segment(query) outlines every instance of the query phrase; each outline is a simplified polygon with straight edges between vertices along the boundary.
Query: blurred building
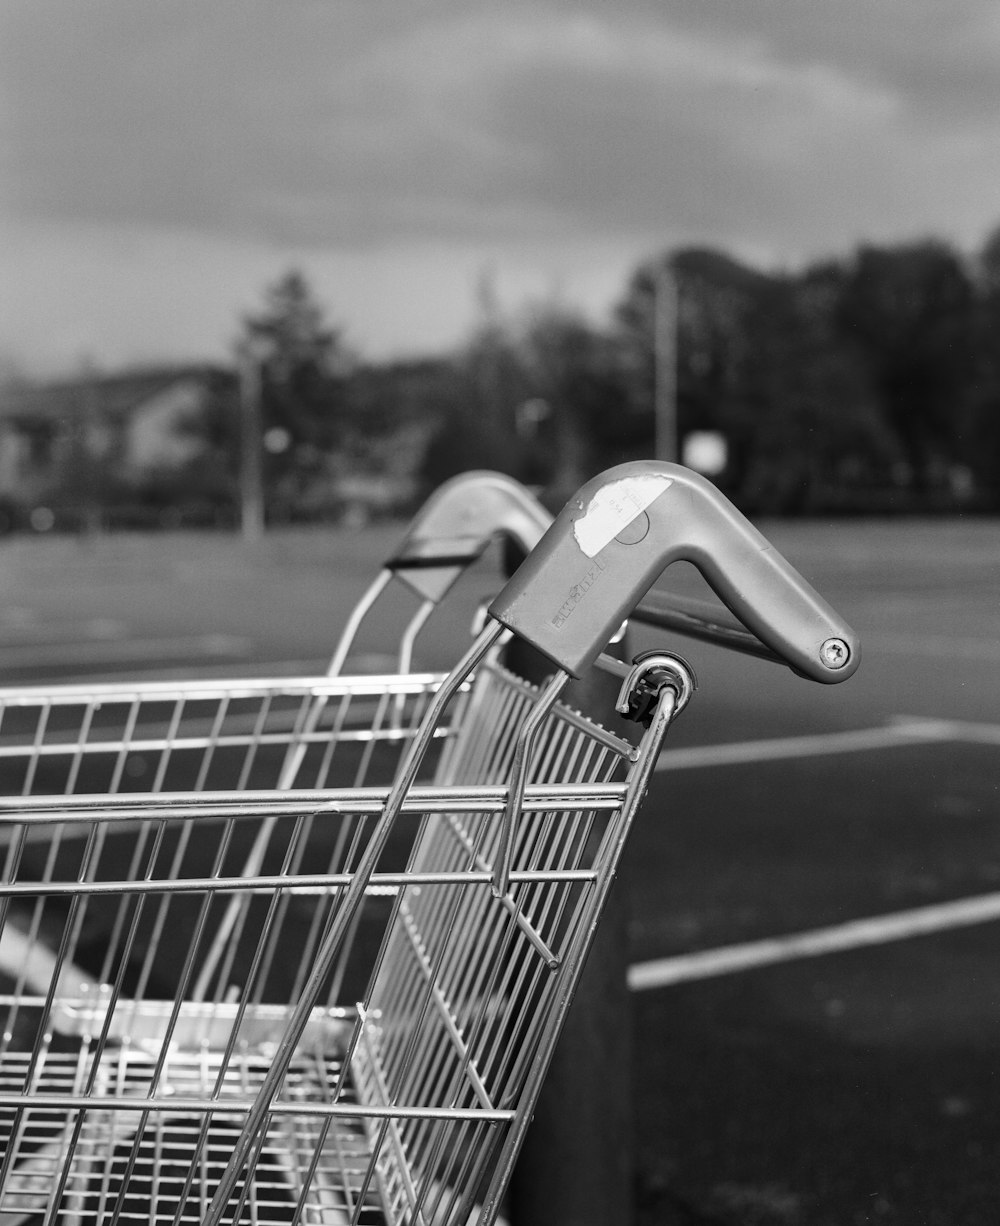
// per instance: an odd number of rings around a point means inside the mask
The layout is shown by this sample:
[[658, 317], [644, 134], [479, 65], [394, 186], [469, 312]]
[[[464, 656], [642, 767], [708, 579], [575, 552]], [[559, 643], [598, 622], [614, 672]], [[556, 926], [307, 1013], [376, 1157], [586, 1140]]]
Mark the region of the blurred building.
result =
[[[149, 527], [197, 525], [230, 526], [237, 522], [240, 493], [240, 437], [246, 425], [240, 380], [235, 370], [206, 363], [130, 369], [112, 374], [87, 373], [59, 381], [0, 385], [0, 533], [14, 528]], [[443, 360], [358, 366], [348, 377], [340, 400], [329, 408], [334, 426], [328, 447], [308, 442], [293, 448], [289, 431], [258, 421], [268, 519], [271, 523], [355, 521], [406, 511], [420, 492], [420, 466], [443, 415], [439, 406], [457, 395], [449, 383], [450, 368]]]
[[81, 515], [110, 497], [141, 489], [149, 475], [183, 471], [205, 450], [204, 419], [221, 394], [235, 388], [235, 375], [225, 369], [204, 364], [132, 370], [111, 375], [85, 374], [76, 378], [38, 384], [19, 384], [0, 387], [0, 526], [11, 527], [23, 519], [26, 523], [37, 509]]

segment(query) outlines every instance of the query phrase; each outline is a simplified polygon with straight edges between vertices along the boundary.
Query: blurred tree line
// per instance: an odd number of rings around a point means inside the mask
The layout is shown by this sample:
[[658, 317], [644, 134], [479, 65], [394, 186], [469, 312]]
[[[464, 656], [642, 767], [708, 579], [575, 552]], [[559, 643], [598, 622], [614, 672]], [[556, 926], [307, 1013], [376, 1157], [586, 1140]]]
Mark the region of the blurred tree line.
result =
[[[580, 480], [613, 463], [667, 450], [656, 432], [657, 362], [669, 361], [676, 419], [675, 439], [665, 441], [683, 459], [685, 441], [707, 434], [724, 441], [724, 464], [710, 475], [742, 508], [761, 514], [999, 508], [1000, 504], [1000, 229], [971, 261], [936, 239], [891, 246], [864, 245], [845, 258], [827, 260], [793, 273], [762, 273], [715, 249], [691, 248], [667, 253], [635, 269], [607, 327], [599, 328], [556, 306], [535, 309], [507, 322], [487, 321], [459, 360], [470, 388], [468, 401], [456, 405], [428, 453], [425, 468], [429, 481], [486, 459], [524, 479], [568, 494]], [[670, 293], [669, 311], [658, 310], [658, 295]]]
[[[890, 246], [870, 245], [794, 272], [761, 272], [716, 249], [684, 248], [645, 261], [632, 273], [609, 322], [601, 327], [557, 303], [537, 305], [505, 318], [487, 295], [479, 326], [458, 354], [425, 363], [417, 380], [412, 366], [358, 367], [345, 392], [344, 410], [358, 438], [372, 440], [405, 423], [422, 422], [429, 432], [419, 470], [421, 493], [457, 471], [477, 467], [501, 469], [562, 499], [593, 473], [620, 461], [674, 450], [684, 460], [686, 442], [705, 434], [723, 442], [723, 461], [710, 475], [746, 511], [764, 514], [1000, 509], [1000, 227], [971, 259], [936, 238]], [[669, 362], [676, 437], [656, 435], [657, 361]], [[656, 299], [666, 287], [672, 298], [667, 312]]]
[[[1000, 227], [971, 258], [936, 238], [885, 247], [872, 244], [794, 272], [762, 272], [719, 250], [692, 247], [663, 253], [636, 266], [607, 322], [598, 325], [555, 300], [505, 315], [484, 283], [478, 325], [456, 353], [388, 362], [364, 361], [328, 321], [305, 276], [293, 270], [266, 289], [260, 309], [242, 319], [236, 347], [240, 372], [213, 381], [207, 403], [180, 426], [197, 445], [183, 467], [149, 473], [128, 495], [165, 509], [198, 503], [215, 522], [232, 522], [245, 495], [248, 429], [253, 431], [261, 500], [271, 521], [338, 518], [358, 507], [366, 513], [407, 511], [445, 478], [473, 467], [506, 471], [560, 502], [591, 475], [620, 461], [655, 456], [693, 461], [692, 440], [715, 440], [711, 478], [748, 514], [790, 514], [1000, 509]], [[658, 387], [668, 386], [673, 421], [666, 436], [658, 412]]]

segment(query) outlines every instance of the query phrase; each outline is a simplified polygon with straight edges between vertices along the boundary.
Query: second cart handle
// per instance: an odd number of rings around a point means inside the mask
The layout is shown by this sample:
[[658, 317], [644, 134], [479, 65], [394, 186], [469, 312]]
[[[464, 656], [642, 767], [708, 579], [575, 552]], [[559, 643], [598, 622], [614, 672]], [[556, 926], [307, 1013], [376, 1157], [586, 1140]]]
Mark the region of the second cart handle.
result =
[[502, 474], [489, 471], [472, 471], [451, 479], [436, 490], [417, 514], [395, 554], [387, 563], [387, 568], [406, 583], [419, 595], [436, 603], [440, 601], [465, 568], [479, 557], [496, 536], [513, 540], [525, 554], [533, 548], [551, 522], [550, 514], [520, 483]]
[[491, 615], [577, 678], [589, 666], [667, 566], [678, 559], [692, 562], [724, 603], [745, 626], [797, 672], [816, 681], [831, 683], [849, 678], [860, 662], [860, 646], [853, 631], [802, 577], [710, 482], [683, 466], [654, 461], [641, 461], [614, 467], [583, 486], [558, 515], [541, 540], [490, 606]]

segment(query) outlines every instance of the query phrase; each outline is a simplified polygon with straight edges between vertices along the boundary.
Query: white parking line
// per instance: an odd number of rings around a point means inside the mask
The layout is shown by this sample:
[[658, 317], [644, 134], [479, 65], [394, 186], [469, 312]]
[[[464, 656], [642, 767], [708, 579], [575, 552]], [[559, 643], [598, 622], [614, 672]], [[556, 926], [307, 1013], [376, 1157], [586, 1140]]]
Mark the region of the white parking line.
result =
[[37, 617], [30, 610], [16, 609], [0, 611], [0, 635], [5, 645], [32, 646], [43, 648], [66, 639], [70, 641], [104, 641], [120, 640], [128, 637], [129, 629], [128, 624], [117, 619], [102, 617], [87, 619], [70, 623], [55, 621], [51, 618]]
[[[1000, 919], [1000, 893], [993, 893], [788, 935], [636, 963], [628, 968], [627, 979], [631, 991], [644, 991], [727, 974], [944, 931]], [[656, 770], [684, 769], [891, 748], [921, 743], [954, 742], [1000, 745], [1000, 724], [900, 715], [884, 727], [834, 733], [743, 742], [668, 751], [660, 759]]]
[[[746, 741], [666, 750], [657, 763], [657, 771], [697, 768], [886, 749], [919, 743], [968, 739], [963, 725], [958, 722], [901, 717], [886, 725], [865, 729]], [[1000, 739], [1000, 725], [995, 733]]]
[[781, 937], [766, 939], [638, 963], [629, 967], [627, 977], [629, 989], [639, 992], [764, 967], [799, 959], [852, 950], [983, 923], [1000, 919], [1000, 892], [858, 920]]
[[0, 646], [0, 668], [26, 668], [59, 665], [76, 665], [144, 662], [152, 660], [174, 660], [241, 657], [247, 655], [253, 646], [247, 638], [225, 634], [208, 634], [188, 637], [118, 639], [92, 639], [76, 642], [36, 643]]
[[921, 728], [928, 739], [939, 740], [950, 740], [992, 745], [1000, 745], [1000, 724], [976, 721], [940, 719], [926, 717], [896, 716], [894, 723], [907, 730], [907, 735], [917, 736], [921, 735]]

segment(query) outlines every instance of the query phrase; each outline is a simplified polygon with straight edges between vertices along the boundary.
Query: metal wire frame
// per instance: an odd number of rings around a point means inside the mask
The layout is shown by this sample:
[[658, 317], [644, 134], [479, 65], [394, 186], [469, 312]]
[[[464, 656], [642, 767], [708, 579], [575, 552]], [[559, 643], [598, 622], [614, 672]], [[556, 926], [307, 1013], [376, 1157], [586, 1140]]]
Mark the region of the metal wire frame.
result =
[[[155, 1059], [140, 1049], [121, 1047], [114, 1058], [97, 1062], [97, 1085], [89, 1086], [87, 1038], [76, 1053], [47, 1051], [35, 1070], [33, 1100], [20, 1115], [8, 1108], [0, 1112], [0, 1143], [19, 1156], [3, 1192], [4, 1222], [14, 1214], [36, 1219], [53, 1210], [52, 1188], [63, 1187], [58, 1221], [93, 1224], [117, 1215], [120, 1221], [203, 1223], [213, 1181], [223, 1168], [242, 1122], [237, 1103], [253, 1094], [266, 1066], [266, 1051], [241, 1051], [229, 1066], [221, 1103], [204, 1126], [206, 1105], [215, 1080], [215, 1070], [205, 1051], [170, 1051], [165, 1062], [160, 1100], [169, 1089], [168, 1106], [152, 1107], [148, 1096]], [[310, 1206], [306, 1221], [334, 1223], [381, 1220], [374, 1197], [359, 1206], [356, 1190], [369, 1157], [362, 1125], [346, 1114], [334, 1121], [314, 1115], [280, 1114], [271, 1140], [263, 1147], [253, 1183], [247, 1189], [247, 1219], [259, 1222], [290, 1221], [304, 1189], [302, 1171], [310, 1172]], [[305, 1053], [290, 1075], [291, 1097], [321, 1101], [325, 1080], [337, 1075], [327, 1056], [323, 1065]], [[0, 1075], [0, 1090], [9, 1093], [26, 1072], [23, 1060], [6, 1060]], [[123, 1177], [129, 1166], [128, 1192], [121, 1197]], [[196, 1179], [190, 1179], [194, 1156], [197, 1160]], [[229, 1099], [238, 1109], [226, 1111]]]
[[[0, 862], [8, 891], [1, 898], [0, 964], [8, 987], [3, 1059], [34, 1018], [72, 1033], [93, 1028], [107, 1047], [142, 1022], [162, 1038], [191, 1027], [191, 1021], [151, 1009], [148, 994], [163, 993], [162, 948], [179, 935], [190, 942], [187, 957], [171, 969], [175, 989], [195, 1002], [220, 1002], [226, 982], [253, 941], [251, 911], [262, 907], [251, 886], [228, 895], [240, 908], [220, 951], [217, 932], [234, 913], [224, 894], [192, 911], [178, 929], [178, 896], [157, 888], [157, 881], [178, 880], [197, 862], [220, 879], [227, 871], [243, 884], [249, 826], [220, 811], [206, 813], [201, 803], [186, 816], [175, 806], [157, 820], [146, 808], [107, 810], [107, 821], [34, 809], [30, 822], [9, 818], [0, 828]], [[96, 793], [98, 807], [127, 793], [162, 793], [179, 785], [195, 792], [345, 782], [353, 789], [391, 776], [441, 677], [427, 674], [363, 679], [83, 686], [0, 691], [0, 790], [9, 794], [41, 793], [50, 807], [52, 794]], [[290, 873], [309, 855], [316, 879], [349, 866], [371, 815], [342, 818], [325, 866], [314, 858], [316, 814], [299, 815], [293, 838], [287, 814], [257, 821], [255, 839], [270, 825], [262, 859], [272, 866], [280, 852]], [[258, 951], [252, 1009], [277, 990], [284, 1001], [298, 989], [295, 981], [277, 985], [273, 967], [281, 956], [281, 934], [298, 931], [303, 958], [316, 945], [335, 896], [326, 882], [307, 928], [289, 922], [290, 895], [270, 898], [267, 910], [271, 936]], [[85, 948], [88, 931], [100, 932], [104, 948], [97, 962]], [[206, 950], [204, 934], [215, 931], [214, 946]], [[192, 969], [200, 964], [200, 978], [192, 984]], [[99, 983], [113, 988], [99, 996]]]
[[[3, 1201], [4, 1212], [23, 1206], [28, 1191], [40, 1197], [38, 1158], [29, 1181], [22, 1162], [25, 1153], [46, 1151], [48, 1168], [64, 1176], [63, 1195], [82, 1196], [96, 1167], [77, 1154], [99, 1154], [113, 1115], [120, 1145], [133, 1135], [140, 1178], [152, 1133], [163, 1119], [196, 1119], [206, 1132], [193, 1152], [204, 1151], [220, 1134], [216, 1125], [238, 1123], [269, 1061], [285, 1012], [254, 1004], [254, 991], [238, 1001], [219, 1000], [199, 1009], [179, 994], [175, 1000], [137, 999], [124, 993], [134, 929], [121, 937], [120, 966], [113, 979], [90, 1000], [59, 999], [64, 988], [58, 974], [44, 995], [17, 991], [7, 997], [1, 1102], [7, 1134], [11, 1201]], [[194, 891], [239, 891], [264, 905], [281, 891], [294, 902], [326, 905], [335, 889], [347, 883], [350, 873], [324, 874], [312, 872], [252, 879], [155, 876], [146, 869], [134, 883], [106, 878], [76, 883], [62, 937], [79, 932], [82, 909], [127, 890], [134, 909], [190, 898]], [[344, 1146], [344, 1128], [357, 1158], [358, 1112], [350, 1110], [346, 1083], [325, 1118], [301, 1114], [301, 1103], [284, 1100], [273, 1106], [268, 1136], [255, 1170], [283, 1151], [290, 1112], [300, 1133], [308, 1126], [324, 1152], [315, 1159], [328, 1166], [330, 1145]], [[315, 1103], [329, 1102], [341, 1076], [332, 1063], [348, 1046], [338, 1011], [319, 1010], [295, 1064], [326, 1069], [324, 1080], [313, 1080]], [[98, 817], [86, 800], [67, 801], [60, 811], [46, 812], [38, 801], [19, 821], [72, 819], [134, 830], [142, 808], [123, 798]], [[145, 821], [202, 821], [198, 834], [223, 822], [252, 823], [254, 804], [251, 797], [240, 806], [224, 805], [193, 818], [184, 805], [146, 801]], [[475, 885], [489, 889], [489, 871], [451, 873], [445, 865], [418, 874], [404, 870], [374, 876], [372, 890], [396, 889], [408, 882], [462, 889]], [[28, 898], [67, 901], [60, 882], [13, 881], [2, 886], [5, 905]], [[406, 809], [415, 822], [430, 810], [452, 811], [457, 803], [453, 790], [418, 789]], [[462, 805], [495, 818], [503, 811], [503, 788], [465, 790]], [[621, 789], [616, 786], [585, 796], [576, 788], [571, 803], [578, 806], [585, 798], [605, 807], [620, 805]], [[456, 1123], [482, 1131], [510, 1114], [488, 1116], [472, 1107]], [[527, 797], [527, 811], [549, 812], [560, 791], [550, 787]], [[178, 1078], [179, 1053], [203, 1078], [200, 1089]], [[518, 881], [558, 881], [558, 874], [527, 870]], [[366, 1192], [358, 1192], [357, 1204], [370, 1203], [378, 1190], [368, 1173]], [[374, 817], [386, 798], [383, 790], [361, 807]], [[327, 802], [334, 813], [357, 796], [347, 793]], [[262, 943], [267, 924], [256, 919], [252, 939]], [[60, 942], [59, 953], [68, 958], [74, 950], [72, 938]], [[258, 808], [268, 817], [275, 816], [276, 804], [262, 800]], [[563, 875], [568, 886], [588, 875], [577, 870]], [[122, 1098], [125, 1083], [131, 1087], [133, 1100]], [[46, 915], [45, 931], [53, 933], [52, 918]], [[329, 1198], [329, 1180], [319, 1188]], [[315, 1200], [317, 1174], [310, 1179]], [[59, 1049], [76, 1036], [68, 1052]], [[186, 959], [181, 978], [190, 974]]]
[[389, 781], [442, 678], [438, 673], [340, 679], [318, 678], [228, 682], [115, 684], [0, 690], [0, 795], [118, 794], [124, 792], [204, 791], [365, 785]]
[[[47, 743], [69, 755], [66, 783], [84, 778], [89, 731], [106, 726], [104, 705], [125, 701], [112, 774], [124, 783], [130, 753], [200, 752], [196, 782], [211, 783], [203, 759], [230, 748], [255, 761], [237, 773], [246, 790], [179, 794], [162, 791], [172, 766], [156, 767], [147, 795], [29, 796], [0, 803], [0, 912], [10, 984], [0, 1050], [0, 1212], [28, 1221], [43, 1197], [49, 1221], [204, 1221], [223, 1165], [261, 1093], [292, 1002], [302, 994], [304, 969], [331, 934], [392, 791], [370, 785], [278, 792], [248, 788], [279, 717], [288, 747], [303, 732], [323, 748], [316, 780], [333, 777], [323, 738], [360, 734], [367, 780], [387, 746], [396, 770], [436, 680], [393, 679], [248, 687], [156, 687], [136, 704], [135, 687], [104, 687], [100, 696], [60, 693], [26, 725], [13, 722], [12, 748], [23, 754]], [[441, 754], [434, 785], [408, 785], [395, 822], [397, 842], [384, 845], [363, 885], [369, 947], [383, 937], [363, 1006], [353, 1014], [339, 1008], [344, 968], [336, 965], [311, 1007], [280, 1086], [251, 1140], [225, 1221], [437, 1222], [462, 1220], [497, 1159], [506, 1161], [526, 1107], [524, 1093], [566, 1000], [634, 794], [638, 752], [629, 744], [555, 704], [531, 762], [510, 843], [511, 872], [505, 892], [496, 892], [494, 871], [520, 730], [538, 699], [532, 689], [487, 661], [436, 731]], [[183, 713], [202, 699], [218, 704], [208, 731], [184, 727]], [[240, 908], [221, 957], [213, 949], [213, 932], [236, 899]], [[172, 702], [165, 734], [155, 735], [146, 701]], [[260, 866], [246, 875], [245, 854], [268, 831]], [[75, 725], [52, 714], [82, 697], [84, 713]], [[404, 720], [391, 718], [400, 693], [409, 705]], [[319, 699], [329, 722], [310, 724]], [[281, 778], [277, 754], [267, 777]], [[630, 777], [609, 783], [617, 765]]]

